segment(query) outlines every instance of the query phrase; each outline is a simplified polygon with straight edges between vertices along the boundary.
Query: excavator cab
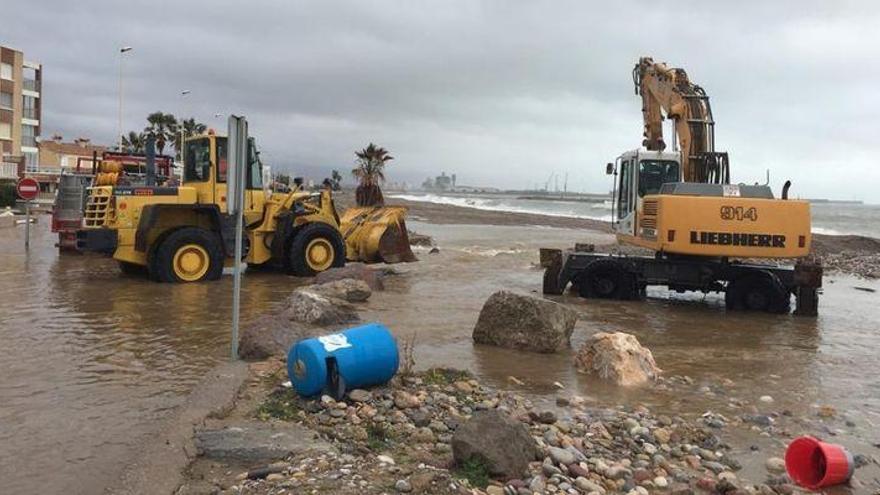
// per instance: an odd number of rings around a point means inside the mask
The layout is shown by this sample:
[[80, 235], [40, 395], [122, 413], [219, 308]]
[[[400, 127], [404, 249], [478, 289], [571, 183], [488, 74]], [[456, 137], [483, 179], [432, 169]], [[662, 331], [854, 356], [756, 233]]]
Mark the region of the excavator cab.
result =
[[659, 193], [663, 184], [680, 182], [682, 178], [679, 153], [639, 150], [635, 150], [623, 154], [605, 171], [615, 175], [614, 196], [612, 210], [613, 216], [612, 220], [614, 232], [626, 235], [636, 235], [637, 213], [641, 208], [645, 197]]

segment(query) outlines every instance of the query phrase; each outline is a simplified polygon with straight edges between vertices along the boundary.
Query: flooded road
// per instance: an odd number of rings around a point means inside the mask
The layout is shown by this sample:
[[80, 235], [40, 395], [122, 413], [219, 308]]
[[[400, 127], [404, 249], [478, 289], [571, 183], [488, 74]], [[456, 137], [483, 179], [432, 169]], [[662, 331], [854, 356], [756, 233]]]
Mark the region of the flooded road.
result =
[[[844, 443], [859, 453], [874, 454], [874, 426], [880, 419], [880, 383], [874, 370], [880, 311], [879, 296], [853, 287], [880, 288], [879, 284], [842, 276], [827, 277], [818, 319], [725, 312], [721, 298], [670, 294], [664, 290], [651, 290], [645, 302], [588, 301], [568, 295], [557, 298], [583, 313], [572, 340], [574, 349], [596, 330], [633, 332], [652, 351], [665, 376], [689, 376], [693, 387], [670, 390], [639, 388], [627, 391], [606, 387], [575, 374], [571, 364], [573, 351], [550, 356], [472, 345], [470, 335], [485, 297], [497, 290], [539, 291], [541, 272], [534, 268], [538, 246], [565, 247], [577, 242], [605, 242], [608, 236], [566, 229], [409, 223], [413, 230], [436, 237], [441, 253], [418, 252], [422, 262], [395, 267], [401, 273], [386, 280], [387, 291], [374, 294], [364, 312], [365, 319], [383, 321], [402, 339], [415, 334], [417, 367], [441, 365], [467, 368], [497, 387], [512, 388], [552, 405], [558, 392], [554, 382], [601, 405], [644, 403], [660, 414], [697, 415], [709, 410], [734, 418], [745, 412], [787, 413], [794, 418], [810, 418], [791, 427], [789, 434], [812, 433]], [[6, 346], [0, 358], [0, 477], [9, 493], [96, 493], [117, 479], [124, 463], [137, 458], [137, 444], [156, 430], [204, 374], [228, 354], [231, 276], [209, 284], [167, 285], [121, 276], [112, 259], [57, 255], [43, 216], [28, 256], [23, 256], [22, 228], [0, 231], [0, 337]], [[250, 273], [244, 278], [243, 319], [247, 321], [280, 306], [292, 288], [304, 281], [278, 274]], [[756, 481], [763, 480], [763, 459], [780, 453], [781, 440], [746, 432], [723, 431], [737, 444], [745, 474]], [[840, 415], [817, 424], [816, 406], [831, 403]], [[860, 479], [880, 477], [875, 466], [859, 470]], [[758, 401], [763, 394], [775, 398], [771, 405]], [[512, 385], [509, 375], [526, 383]], [[750, 444], [762, 449], [750, 455]]]
[[[122, 277], [112, 259], [74, 255], [58, 256], [44, 215], [32, 233], [30, 256], [23, 255], [23, 227], [0, 230], [0, 339], [5, 345], [0, 357], [0, 475], [5, 493], [97, 493], [117, 479], [124, 464], [136, 456], [136, 446], [155, 429], [211, 367], [228, 356], [231, 306], [231, 276], [212, 284], [170, 285], [156, 284], [144, 279]], [[295, 278], [271, 274], [246, 279], [242, 300], [242, 319], [248, 321], [281, 301], [298, 282]]]

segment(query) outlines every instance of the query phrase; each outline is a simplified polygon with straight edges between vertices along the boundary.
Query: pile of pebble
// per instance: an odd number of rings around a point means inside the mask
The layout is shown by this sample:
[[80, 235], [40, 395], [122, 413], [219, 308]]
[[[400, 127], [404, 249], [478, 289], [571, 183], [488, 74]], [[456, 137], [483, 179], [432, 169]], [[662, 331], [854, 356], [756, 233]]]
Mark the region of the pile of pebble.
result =
[[[242, 473], [227, 493], [413, 493], [514, 495], [551, 494], [667, 493], [681, 495], [691, 493], [756, 494], [792, 493], [797, 490], [786, 477], [780, 458], [767, 459], [769, 475], [765, 483], [753, 484], [737, 478], [741, 467], [717, 432], [728, 422], [722, 415], [710, 415], [689, 419], [656, 415], [643, 406], [630, 409], [597, 409], [578, 397], [558, 397], [555, 407], [539, 408], [519, 394], [487, 388], [462, 371], [436, 369], [415, 375], [395, 378], [389, 385], [370, 390], [353, 390], [340, 402], [327, 396], [316, 399], [302, 399], [289, 389], [276, 389], [267, 400], [273, 402], [272, 410], [285, 410], [285, 419], [301, 423], [332, 443], [338, 452], [290, 457], [270, 471]], [[497, 481], [461, 466], [453, 457], [452, 447], [454, 431], [478, 410], [500, 410], [527, 426], [539, 454], [519, 477]]]

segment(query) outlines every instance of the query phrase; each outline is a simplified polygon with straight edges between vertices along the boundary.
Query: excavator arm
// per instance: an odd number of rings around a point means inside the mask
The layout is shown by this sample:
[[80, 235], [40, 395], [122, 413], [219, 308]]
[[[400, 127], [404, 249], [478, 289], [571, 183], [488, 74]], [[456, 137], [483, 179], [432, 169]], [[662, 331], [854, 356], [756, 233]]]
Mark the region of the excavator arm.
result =
[[714, 122], [708, 96], [702, 88], [690, 81], [684, 69], [668, 67], [665, 63], [655, 63], [651, 57], [642, 57], [632, 72], [636, 95], [641, 95], [644, 124], [644, 137], [643, 146], [649, 150], [662, 151], [666, 148], [662, 127], [663, 115], [673, 120], [681, 154], [682, 172], [685, 182], [717, 183], [724, 184], [729, 183], [729, 167], [727, 154], [714, 151]]

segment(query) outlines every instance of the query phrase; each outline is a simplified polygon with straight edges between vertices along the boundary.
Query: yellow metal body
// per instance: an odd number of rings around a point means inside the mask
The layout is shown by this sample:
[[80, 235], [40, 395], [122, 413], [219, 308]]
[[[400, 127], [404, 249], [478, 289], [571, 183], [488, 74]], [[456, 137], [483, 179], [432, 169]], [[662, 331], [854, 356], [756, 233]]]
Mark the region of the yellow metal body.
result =
[[731, 197], [711, 197], [657, 194], [644, 196], [636, 218], [636, 236], [618, 232], [618, 240], [660, 252], [686, 255], [746, 258], [796, 258], [808, 256], [811, 244], [810, 223], [810, 204], [806, 201]]
[[[84, 215], [83, 228], [88, 229], [111, 229], [116, 231], [116, 247], [113, 257], [122, 262], [147, 266], [150, 249], [168, 233], [182, 227], [199, 227], [206, 230], [216, 229], [211, 216], [203, 214], [196, 206], [216, 206], [221, 214], [227, 214], [227, 184], [220, 177], [218, 170], [225, 174], [225, 156], [218, 156], [217, 136], [209, 134], [186, 141], [209, 140], [210, 157], [202, 156], [205, 172], [200, 180], [190, 181], [179, 187], [126, 187], [114, 185], [117, 177], [111, 167], [102, 172], [102, 184], [91, 188]], [[267, 194], [262, 188], [246, 189], [244, 207], [244, 222], [248, 248], [245, 262], [258, 265], [271, 261], [273, 257], [272, 247], [280, 217], [291, 222], [289, 212], [296, 211], [292, 219], [294, 229], [312, 223], [322, 223], [341, 233], [344, 240], [347, 259], [354, 261], [410, 261], [415, 259], [409, 248], [404, 222], [406, 208], [355, 208], [344, 214], [347, 221], [343, 230], [329, 190], [313, 193], [297, 190], [287, 193]], [[208, 253], [184, 246], [173, 257], [172, 267], [178, 278], [184, 281], [199, 280], [205, 275], [209, 261]], [[305, 249], [306, 262], [314, 272], [326, 270], [333, 265], [336, 249], [327, 239], [319, 238], [308, 243]], [[136, 239], [146, 207], [152, 205], [193, 205], [194, 208], [163, 209], [162, 214], [153, 219], [145, 238], [147, 248], [136, 246]], [[405, 244], [405, 252], [400, 254], [399, 242], [401, 238]], [[232, 258], [227, 256], [224, 263], [227, 267], [233, 265]]]

